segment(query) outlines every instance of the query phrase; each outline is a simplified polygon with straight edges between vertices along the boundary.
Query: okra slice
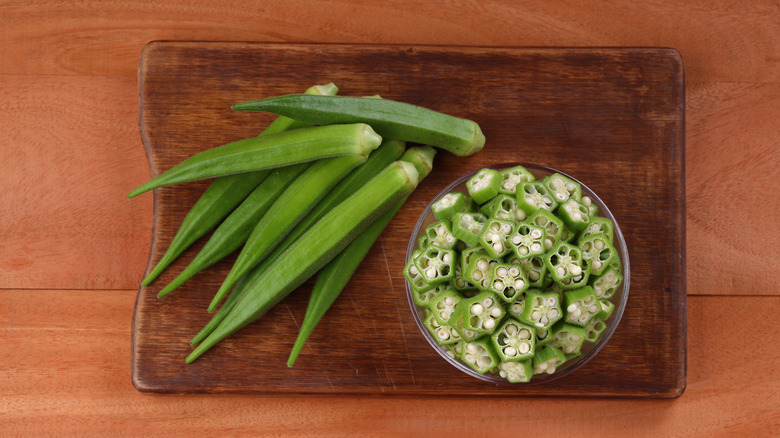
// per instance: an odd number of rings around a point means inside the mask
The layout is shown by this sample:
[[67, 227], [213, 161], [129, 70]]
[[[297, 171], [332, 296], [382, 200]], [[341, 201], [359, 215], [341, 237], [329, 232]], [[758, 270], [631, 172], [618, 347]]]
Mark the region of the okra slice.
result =
[[594, 319], [598, 318], [599, 319], [606, 320], [610, 317], [613, 312], [615, 308], [615, 304], [608, 300], [599, 300], [599, 304], [601, 309], [596, 315]]
[[560, 297], [555, 293], [527, 293], [524, 308], [519, 320], [536, 328], [541, 329], [548, 329], [564, 316], [561, 308]]
[[535, 256], [541, 255], [545, 253], [544, 244], [546, 233], [545, 229], [528, 223], [522, 223], [517, 226], [515, 232], [508, 238], [509, 244], [517, 258], [521, 260]]
[[446, 345], [446, 354], [454, 359], [460, 359], [465, 343], [461, 338], [461, 341], [454, 343]]
[[[454, 328], [458, 332], [462, 339], [462, 340], [467, 342], [478, 339], [481, 337], [486, 336], [484, 333], [477, 332], [468, 328], [464, 324], [466, 320], [463, 316], [463, 314], [465, 307], [460, 305], [456, 307], [455, 312], [452, 317], [448, 322], [448, 325]], [[463, 298], [459, 303], [463, 302]]]
[[517, 188], [521, 183], [533, 181], [535, 180], [534, 176], [526, 169], [522, 166], [516, 166], [506, 169], [504, 169], [499, 172], [502, 177], [502, 182], [498, 192], [500, 193], [514, 196]]
[[587, 335], [585, 328], [566, 323], [561, 321], [552, 328], [551, 339], [548, 345], [559, 349], [566, 355], [578, 355], [581, 351], [581, 347]]
[[544, 242], [544, 250], [549, 251], [560, 239], [564, 225], [562, 221], [551, 212], [543, 209], [539, 209], [528, 217], [525, 222], [545, 229], [546, 234]]
[[548, 374], [552, 374], [556, 371], [557, 367], [564, 363], [566, 359], [563, 353], [558, 348], [548, 345], [535, 354], [532, 360], [534, 375], [546, 373]]
[[577, 233], [564, 226], [564, 227], [561, 234], [560, 241], [570, 243], [574, 241], [577, 235]]
[[[596, 295], [592, 287], [586, 285], [585, 287], [564, 292], [565, 323], [573, 324], [584, 327], [594, 317], [603, 310]], [[565, 353], [570, 354], [570, 351]]]
[[464, 272], [464, 278], [481, 290], [487, 291], [492, 277], [492, 266], [499, 262], [488, 255], [485, 251], [480, 248], [481, 250], [478, 252], [470, 254], [471, 261]]
[[544, 286], [544, 281], [547, 276], [547, 268], [544, 262], [543, 256], [532, 256], [532, 257], [520, 260], [519, 262], [528, 281], [531, 288], [540, 288]]
[[415, 292], [424, 292], [433, 288], [433, 286], [429, 284], [418, 268], [414, 265], [414, 260], [421, 254], [422, 250], [415, 250], [412, 255], [412, 256], [408, 261], [403, 271], [403, 275], [409, 283], [414, 293]]
[[590, 342], [595, 343], [599, 338], [603, 332], [607, 330], [607, 325], [604, 320], [597, 317], [591, 320], [585, 327], [586, 335], [585, 339]]
[[433, 286], [437, 286], [450, 280], [454, 277], [454, 267], [457, 262], [457, 255], [454, 250], [441, 247], [435, 244], [431, 244], [428, 248], [424, 249], [418, 257], [414, 261], [415, 266], [429, 284]]
[[533, 375], [533, 370], [532, 359], [525, 360], [514, 362], [500, 362], [498, 368], [498, 372], [499, 376], [512, 383], [522, 383], [530, 381], [530, 380]]
[[535, 338], [535, 329], [522, 323], [510, 317], [490, 338], [501, 361], [517, 361], [532, 358], [534, 354]]
[[558, 204], [542, 181], [532, 181], [521, 183], [517, 189], [516, 196], [517, 206], [527, 214], [531, 214], [540, 209], [544, 209], [550, 211], [557, 209]]
[[427, 306], [435, 319], [442, 325], [447, 324], [454, 314], [456, 308], [458, 303], [462, 298], [457, 292], [451, 289], [449, 289], [442, 292], [432, 299], [429, 302]]
[[591, 267], [591, 273], [594, 275], [600, 275], [609, 269], [609, 264], [613, 258], [617, 256], [617, 251], [609, 242], [608, 237], [604, 234], [593, 234], [579, 240], [579, 247], [582, 251], [583, 258], [588, 261]]
[[610, 244], [614, 244], [614, 237], [613, 224], [611, 220], [607, 218], [591, 216], [591, 222], [586, 229], [582, 230], [578, 236], [578, 240], [581, 240], [590, 235], [602, 233], [606, 235]]
[[555, 173], [544, 178], [543, 182], [559, 205], [564, 203], [569, 199], [573, 199], [579, 201], [581, 198], [581, 188], [580, 184], [565, 176], [559, 173]]
[[486, 223], [479, 237], [478, 242], [486, 251], [491, 257], [500, 258], [510, 253], [512, 250], [506, 239], [515, 231], [515, 223], [510, 220], [505, 220], [494, 218], [490, 218]]
[[493, 333], [506, 313], [497, 298], [491, 292], [482, 292], [474, 297], [460, 300], [453, 318], [449, 323], [457, 328], [463, 327], [462, 329], [484, 334], [489, 334]]
[[484, 168], [479, 171], [467, 181], [466, 186], [470, 197], [477, 203], [482, 204], [486, 202], [497, 195], [501, 186], [503, 179], [500, 173], [494, 169]]
[[581, 203], [587, 207], [589, 216], [593, 218], [597, 215], [599, 211], [599, 207], [595, 204], [589, 196], [582, 196], [581, 199]]
[[588, 214], [588, 208], [574, 199], [568, 199], [559, 206], [558, 210], [558, 214], [565, 226], [573, 230], [581, 231], [585, 229], [590, 222], [590, 218]]
[[423, 233], [418, 237], [418, 243], [417, 248], [421, 250], [427, 248], [430, 244], [431, 243], [429, 238], [427, 234]]
[[526, 219], [528, 215], [526, 212], [519, 208], [514, 197], [506, 194], [499, 194], [481, 208], [480, 211], [488, 217], [514, 221], [522, 221]]
[[472, 341], [466, 343], [463, 350], [461, 358], [462, 361], [477, 372], [483, 374], [496, 367], [499, 363], [498, 357], [491, 343], [489, 338], [483, 338]]
[[493, 267], [491, 280], [489, 290], [494, 293], [500, 298], [508, 303], [514, 302], [528, 287], [528, 281], [523, 272], [522, 267], [518, 264], [512, 264], [496, 263]]
[[442, 324], [435, 318], [433, 314], [429, 314], [425, 319], [423, 324], [439, 345], [445, 345], [457, 343], [462, 340], [458, 332], [452, 327], [446, 324]]
[[452, 289], [461, 293], [462, 296], [464, 292], [474, 291], [478, 291], [478, 288], [469, 282], [464, 278], [462, 266], [459, 262], [455, 267], [455, 274], [452, 280], [450, 280], [449, 284]]
[[507, 309], [507, 313], [512, 317], [519, 320], [520, 316], [524, 309], [525, 303], [526, 293], [535, 293], [539, 292], [535, 289], [527, 290], [519, 295], [513, 302], [508, 305]]
[[458, 240], [452, 233], [450, 220], [444, 219], [432, 224], [425, 228], [425, 232], [429, 245], [435, 245], [444, 248], [450, 249], [454, 247]]
[[430, 206], [437, 220], [448, 219], [455, 214], [464, 210], [469, 204], [469, 200], [463, 192], [452, 192], [445, 195]]
[[593, 288], [596, 294], [599, 299], [610, 299], [612, 297], [623, 282], [623, 277], [620, 273], [610, 266], [604, 273], [593, 280]]
[[433, 299], [441, 293], [449, 289], [448, 285], [444, 284], [436, 287], [432, 287], [429, 289], [418, 291], [413, 289], [412, 292], [413, 299], [416, 304], [420, 306], [427, 306], [430, 302]]
[[536, 342], [535, 347], [537, 351], [543, 346], [547, 344], [551, 339], [551, 330], [549, 329], [544, 330], [536, 328]]
[[543, 258], [553, 280], [564, 288], [566, 283], [562, 280], [571, 279], [576, 279], [583, 276], [588, 265], [583, 258], [580, 248], [564, 242], [558, 242]]
[[464, 242], [470, 246], [474, 247], [479, 245], [478, 239], [487, 221], [487, 217], [480, 213], [468, 212], [464, 212], [460, 213], [457, 213], [453, 216], [451, 224], [451, 231], [454, 237], [459, 240]]

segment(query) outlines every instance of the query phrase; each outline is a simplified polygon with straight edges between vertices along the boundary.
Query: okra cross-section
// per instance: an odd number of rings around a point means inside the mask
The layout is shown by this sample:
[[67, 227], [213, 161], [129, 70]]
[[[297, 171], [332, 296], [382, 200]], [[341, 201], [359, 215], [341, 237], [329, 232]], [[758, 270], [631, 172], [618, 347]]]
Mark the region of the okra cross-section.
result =
[[478, 239], [479, 243], [491, 257], [500, 258], [510, 253], [511, 248], [507, 241], [508, 237], [515, 231], [515, 225], [513, 221], [491, 218], [486, 223]]
[[585, 327], [586, 333], [586, 340], [590, 342], [595, 343], [601, 335], [607, 328], [605, 321], [597, 317], [589, 322]]
[[422, 250], [415, 250], [412, 255], [412, 256], [408, 261], [403, 271], [403, 274], [414, 292], [423, 292], [431, 289], [434, 287], [429, 284], [424, 276], [414, 264], [414, 260], [421, 254]]
[[547, 272], [547, 268], [545, 264], [542, 256], [534, 256], [526, 259], [518, 260], [529, 283], [529, 287], [536, 288], [541, 288], [544, 284]]
[[497, 366], [499, 362], [498, 357], [488, 337], [472, 341], [465, 344], [462, 354], [461, 359], [464, 363], [479, 373], [483, 374]]
[[489, 290], [508, 303], [511, 303], [528, 288], [528, 282], [520, 264], [512, 264], [496, 263], [493, 267], [491, 280]]
[[557, 367], [564, 363], [566, 359], [565, 355], [556, 347], [547, 345], [546, 347], [535, 354], [532, 361], [534, 370], [533, 369], [534, 374], [544, 374], [542, 373], [552, 374], [556, 371]]
[[526, 169], [522, 166], [517, 166], [506, 169], [504, 169], [499, 172], [502, 177], [502, 183], [499, 190], [501, 194], [515, 195], [518, 185], [524, 182], [534, 181], [534, 176]]
[[567, 323], [579, 325], [584, 327], [595, 316], [603, 310], [598, 300], [592, 287], [586, 285], [585, 287], [564, 292], [564, 306], [566, 313], [565, 320]]
[[590, 217], [588, 213], [588, 208], [576, 200], [571, 198], [560, 204], [558, 211], [558, 215], [567, 227], [573, 230], [580, 231], [586, 229], [590, 222]]
[[534, 356], [535, 332], [534, 328], [521, 323], [513, 318], [509, 318], [491, 337], [494, 346], [499, 357], [503, 361], [517, 361], [530, 358]]
[[530, 380], [533, 375], [533, 370], [532, 359], [522, 360], [524, 361], [501, 362], [498, 367], [499, 376], [506, 379], [511, 383], [522, 383], [530, 381]]
[[444, 291], [431, 300], [427, 306], [434, 317], [440, 324], [448, 324], [448, 322], [454, 313], [458, 303], [461, 299], [461, 296], [453, 290], [449, 289]]
[[591, 220], [589, 225], [585, 229], [581, 231], [578, 237], [580, 241], [590, 235], [602, 233], [606, 235], [608, 242], [612, 244], [614, 240], [613, 222], [607, 218], [591, 216]]
[[479, 210], [488, 217], [514, 221], [522, 221], [526, 219], [528, 215], [525, 211], [519, 208], [514, 197], [506, 194], [500, 194], [495, 197], [483, 205]]
[[616, 255], [616, 249], [610, 244], [606, 235], [602, 234], [594, 234], [585, 237], [579, 240], [579, 246], [582, 251], [583, 258], [589, 262], [591, 267], [591, 273], [594, 275], [601, 275], [609, 268], [609, 264]]
[[560, 322], [553, 327], [550, 341], [548, 345], [558, 348], [567, 356], [578, 355], [581, 351], [581, 347], [587, 335], [586, 330], [582, 327], [577, 326], [563, 322]]
[[455, 326], [478, 333], [489, 334], [493, 333], [506, 313], [495, 296], [489, 292], [483, 292], [472, 298], [463, 299], [459, 302], [454, 316], [450, 323]]
[[580, 184], [565, 176], [559, 173], [555, 173], [544, 178], [544, 183], [557, 202], [561, 204], [570, 199], [574, 199], [578, 201], [581, 199], [581, 188]]
[[499, 172], [495, 170], [487, 168], [486, 168], [480, 170], [466, 182], [466, 186], [469, 194], [474, 201], [481, 205], [497, 195], [502, 184], [503, 178]]
[[430, 206], [437, 220], [448, 219], [457, 213], [463, 211], [468, 205], [470, 201], [469, 201], [464, 193], [460, 192], [452, 192], [445, 195]]
[[560, 239], [564, 225], [561, 220], [548, 210], [540, 209], [528, 217], [525, 222], [545, 229], [544, 250], [549, 251]]
[[516, 196], [517, 206], [528, 214], [532, 214], [537, 210], [542, 209], [550, 211], [555, 210], [558, 204], [545, 185], [540, 181], [522, 182], [517, 189]]
[[435, 286], [447, 282], [453, 278], [455, 273], [454, 266], [457, 261], [457, 256], [454, 250], [437, 246], [433, 244], [428, 247], [413, 261], [416, 268], [430, 285]]
[[451, 224], [451, 230], [454, 237], [459, 240], [473, 247], [479, 245], [479, 237], [487, 220], [487, 219], [483, 214], [471, 212], [472, 213], [457, 213], [453, 216]]
[[449, 249], [454, 247], [459, 240], [453, 235], [451, 228], [450, 220], [444, 219], [436, 222], [430, 225], [425, 228], [425, 235], [429, 245], [435, 245], [440, 247]]
[[509, 244], [516, 256], [520, 259], [524, 259], [543, 254], [545, 253], [544, 244], [546, 236], [545, 229], [528, 223], [522, 223], [517, 226], [516, 230], [509, 238]]
[[582, 252], [579, 248], [564, 242], [560, 242], [543, 257], [548, 270], [553, 280], [563, 288], [571, 288], [587, 280], [589, 274], [590, 268], [582, 256]]
[[524, 309], [520, 317], [521, 321], [540, 329], [547, 329], [564, 316], [561, 308], [560, 299], [557, 293], [552, 292], [550, 293], [527, 293], [526, 296]]
[[488, 290], [492, 276], [492, 266], [499, 262], [490, 256], [480, 247], [478, 251], [470, 252], [467, 254], [464, 253], [464, 258], [468, 257], [470, 261], [463, 273], [465, 279], [481, 290], [486, 291]]
[[447, 345], [456, 343], [462, 340], [458, 332], [451, 326], [441, 323], [435, 318], [433, 314], [429, 314], [426, 318], [423, 323], [426, 328], [431, 334], [439, 345]]

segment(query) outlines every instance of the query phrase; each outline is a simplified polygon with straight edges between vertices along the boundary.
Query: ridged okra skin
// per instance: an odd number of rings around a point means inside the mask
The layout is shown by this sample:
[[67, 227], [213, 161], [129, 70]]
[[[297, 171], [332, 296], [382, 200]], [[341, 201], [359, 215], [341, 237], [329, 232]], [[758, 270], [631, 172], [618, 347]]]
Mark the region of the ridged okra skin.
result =
[[313, 124], [336, 124], [361, 122], [369, 124], [383, 137], [391, 138], [438, 147], [460, 156], [468, 156], [480, 151], [485, 143], [485, 138], [478, 124], [473, 121], [456, 117], [410, 104], [386, 99], [370, 99], [358, 97], [331, 96], [286, 95], [232, 105], [234, 110], [265, 111]]
[[190, 363], [223, 339], [261, 316], [330, 261], [375, 220], [399, 201], [409, 195], [417, 185], [419, 174], [412, 164], [401, 161], [395, 161], [324, 217], [274, 261], [258, 279], [248, 286], [222, 322], [187, 358], [185, 362]]
[[371, 127], [365, 124], [357, 124], [319, 126], [299, 129], [245, 139], [204, 151], [189, 158], [132, 191], [127, 197], [131, 198], [145, 192], [162, 186], [234, 174], [278, 167], [342, 155], [357, 155], [365, 157], [379, 145], [382, 139]]

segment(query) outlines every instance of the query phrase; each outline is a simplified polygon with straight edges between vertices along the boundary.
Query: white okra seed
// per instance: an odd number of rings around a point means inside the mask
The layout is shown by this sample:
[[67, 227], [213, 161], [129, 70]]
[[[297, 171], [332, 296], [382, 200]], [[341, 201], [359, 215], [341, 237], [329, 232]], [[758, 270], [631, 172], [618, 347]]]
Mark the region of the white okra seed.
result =
[[479, 270], [484, 271], [488, 268], [489, 264], [484, 259], [477, 261], [477, 267]]
[[446, 263], [450, 263], [452, 259], [452, 257], [450, 254], [446, 253], [445, 253], [442, 258], [442, 260]]
[[515, 289], [522, 289], [525, 285], [524, 281], [520, 279], [516, 279], [518, 280], [515, 280], [514, 285], [513, 285]]
[[521, 354], [526, 354], [530, 351], [530, 347], [529, 344], [524, 342], [519, 345], [519, 347], [518, 347]]
[[429, 268], [426, 272], [426, 276], [429, 278], [434, 278], [436, 275], [436, 270], [433, 268]]
[[594, 243], [595, 248], [599, 250], [603, 249], [604, 247], [604, 242], [603, 242], [600, 240], [596, 240]]
[[469, 343], [466, 348], [468, 352], [473, 353], [477, 353], [478, 349], [478, 348], [475, 344], [471, 343]]
[[476, 315], [481, 315], [484, 310], [484, 307], [478, 303], [474, 303], [470, 308], [470, 310], [471, 314]]
[[537, 320], [541, 318], [541, 312], [537, 310], [534, 310], [531, 315], [532, 319]]
[[495, 325], [495, 321], [492, 319], [488, 319], [484, 321], [483, 325], [484, 329], [489, 330], [491, 330]]
[[547, 298], [547, 306], [550, 307], [554, 307], [557, 303], [557, 299], [554, 297], [551, 297]]
[[577, 308], [576, 304], [572, 303], [567, 307], [567, 311], [571, 313], [572, 312], [574, 312]]
[[455, 301], [453, 297], [449, 296], [445, 298], [444, 303], [449, 306], [451, 306], [455, 304]]
[[490, 314], [492, 317], [497, 318], [500, 316], [501, 316], [501, 310], [499, 307], [495, 307], [491, 309]]
[[506, 347], [505, 347], [503, 351], [505, 355], [505, 356], [510, 357], [514, 356], [517, 354], [517, 350], [513, 347], [510, 346]]
[[409, 270], [410, 274], [414, 275], [412, 276], [417, 276], [419, 273], [418, 269], [414, 266], [412, 265]]
[[502, 267], [497, 270], [497, 272], [498, 276], [503, 277], [505, 277], [507, 274], [507, 269]]
[[486, 298], [482, 300], [482, 305], [486, 308], [487, 308], [493, 305], [493, 300], [490, 298]]
[[566, 274], [566, 270], [562, 267], [561, 268], [560, 266], [556, 268], [556, 274], [559, 276], [557, 277], [562, 277]]
[[541, 245], [538, 243], [533, 243], [530, 248], [531, 251], [535, 253], [537, 253], [541, 252]]
[[516, 276], [520, 275], [519, 269], [516, 267], [511, 267], [509, 270], [509, 275], [513, 277], [518, 277]]
[[505, 288], [505, 286], [503, 282], [499, 280], [498, 280], [493, 283], [493, 288], [498, 291], [503, 291]]

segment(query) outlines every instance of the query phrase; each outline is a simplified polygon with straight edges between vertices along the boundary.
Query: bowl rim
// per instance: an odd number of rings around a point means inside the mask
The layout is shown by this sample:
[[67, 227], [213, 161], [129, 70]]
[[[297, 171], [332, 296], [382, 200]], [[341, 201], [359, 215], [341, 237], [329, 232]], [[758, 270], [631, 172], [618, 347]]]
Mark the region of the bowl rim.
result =
[[448, 355], [446, 347], [437, 344], [425, 327], [419, 313], [417, 305], [414, 301], [409, 281], [404, 278], [408, 301], [413, 318], [423, 336], [430, 346], [446, 361], [461, 371], [470, 376], [486, 382], [502, 385], [513, 386], [534, 385], [546, 383], [568, 376], [581, 368], [601, 351], [615, 332], [622, 318], [628, 299], [630, 284], [630, 262], [625, 238], [615, 217], [600, 197], [584, 183], [576, 178], [562, 171], [547, 166], [530, 163], [515, 162], [490, 165], [481, 167], [458, 178], [441, 190], [428, 204], [420, 215], [409, 240], [404, 266], [408, 263], [417, 245], [417, 237], [426, 219], [431, 213], [431, 208], [433, 203], [465, 182], [481, 170], [486, 168], [501, 170], [518, 166], [522, 166], [530, 171], [535, 170], [551, 174], [557, 173], [573, 180], [581, 185], [582, 189], [599, 206], [599, 215], [607, 217], [612, 221], [614, 238], [619, 244], [614, 246], [620, 253], [623, 270], [622, 274], [624, 278], [621, 298], [610, 318], [611, 322], [606, 331], [591, 350], [563, 369], [552, 374], [539, 377], [533, 377], [527, 382], [510, 382], [502, 378], [486, 374], [481, 374], [468, 367], [465, 363]]

